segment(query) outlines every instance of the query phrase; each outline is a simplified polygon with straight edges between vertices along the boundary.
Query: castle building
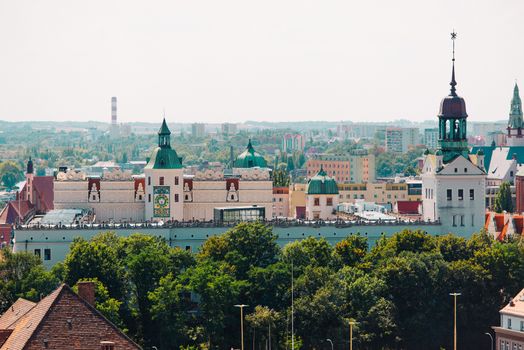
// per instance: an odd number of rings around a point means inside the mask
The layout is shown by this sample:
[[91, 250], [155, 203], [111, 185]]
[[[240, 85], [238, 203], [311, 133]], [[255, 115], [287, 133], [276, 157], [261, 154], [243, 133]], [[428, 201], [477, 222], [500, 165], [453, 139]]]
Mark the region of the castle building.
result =
[[506, 140], [508, 146], [524, 146], [524, 135], [522, 134], [522, 130], [524, 126], [523, 118], [522, 103], [521, 99], [519, 95], [519, 89], [517, 84], [515, 83], [511, 104], [507, 129], [507, 142]]
[[[54, 213], [56, 217], [66, 213], [64, 210], [81, 210], [89, 213], [94, 222], [114, 222], [205, 221], [214, 220], [216, 208], [227, 209], [228, 213], [235, 207], [234, 216], [247, 217], [241, 212], [250, 213], [252, 206], [257, 206], [257, 215], [261, 215], [265, 219], [271, 219], [273, 215], [273, 189], [271, 175], [264, 157], [256, 151], [249, 140], [247, 147], [234, 161], [231, 169], [211, 168], [193, 172], [186, 171], [176, 151], [171, 145], [171, 133], [164, 119], [158, 133], [158, 143], [144, 169], [144, 175], [132, 175], [130, 171], [124, 171], [118, 168], [103, 171], [102, 175], [90, 175], [74, 169], [62, 169], [55, 177], [45, 178], [46, 182], [51, 184], [51, 193], [43, 197], [51, 201], [42, 201], [38, 191], [43, 186], [37, 186], [43, 177], [32, 177], [32, 162], [28, 162], [27, 188], [35, 194], [23, 191], [20, 209], [29, 217], [22, 222], [26, 223], [35, 212], [46, 213], [50, 210], [39, 210], [39, 202], [62, 212]], [[4, 215], [7, 218], [19, 216], [17, 202], [9, 206]]]
[[[438, 117], [439, 121], [439, 132], [438, 149], [433, 155], [430, 151], [425, 152], [422, 181], [423, 216], [425, 220], [440, 220], [442, 227], [442, 232], [467, 233], [473, 233], [478, 231], [484, 226], [485, 212], [485, 206], [484, 199], [486, 174], [484, 168], [484, 156], [482, 152], [475, 154], [470, 154], [466, 137], [467, 117], [465, 100], [457, 95], [453, 53], [452, 77], [450, 94], [441, 101]], [[452, 39], [456, 38], [452, 34]]]

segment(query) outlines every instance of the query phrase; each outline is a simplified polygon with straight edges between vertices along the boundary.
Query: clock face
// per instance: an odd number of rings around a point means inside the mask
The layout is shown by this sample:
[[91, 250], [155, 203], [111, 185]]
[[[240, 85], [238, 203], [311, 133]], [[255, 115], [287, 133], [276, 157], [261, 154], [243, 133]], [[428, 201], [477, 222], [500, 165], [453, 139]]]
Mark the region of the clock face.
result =
[[155, 196], [155, 203], [158, 207], [163, 208], [165, 208], [169, 206], [169, 198], [167, 195], [163, 194], [159, 194]]

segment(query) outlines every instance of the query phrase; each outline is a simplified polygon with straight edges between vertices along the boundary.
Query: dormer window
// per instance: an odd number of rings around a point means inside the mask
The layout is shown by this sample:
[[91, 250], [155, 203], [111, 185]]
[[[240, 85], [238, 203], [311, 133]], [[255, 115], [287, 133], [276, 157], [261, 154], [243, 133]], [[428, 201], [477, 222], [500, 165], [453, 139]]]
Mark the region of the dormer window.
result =
[[115, 350], [115, 346], [114, 342], [106, 341], [102, 341], [100, 344], [100, 349], [103, 350]]

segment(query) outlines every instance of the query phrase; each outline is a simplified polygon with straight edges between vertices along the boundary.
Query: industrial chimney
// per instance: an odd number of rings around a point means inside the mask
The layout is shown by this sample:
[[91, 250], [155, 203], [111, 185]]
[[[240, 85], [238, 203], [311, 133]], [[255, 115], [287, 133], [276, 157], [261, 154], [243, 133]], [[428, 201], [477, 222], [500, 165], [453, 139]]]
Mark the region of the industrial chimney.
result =
[[112, 97], [111, 100], [111, 124], [112, 126], [116, 126], [117, 124], [117, 99], [116, 97]]

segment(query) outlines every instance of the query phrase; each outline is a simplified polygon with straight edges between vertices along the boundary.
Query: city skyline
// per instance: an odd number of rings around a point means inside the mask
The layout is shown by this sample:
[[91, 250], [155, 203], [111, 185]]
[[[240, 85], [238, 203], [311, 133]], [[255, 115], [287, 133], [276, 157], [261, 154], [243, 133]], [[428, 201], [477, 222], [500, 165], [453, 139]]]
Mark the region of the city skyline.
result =
[[456, 55], [457, 92], [467, 100], [469, 122], [507, 119], [515, 78], [524, 81], [524, 45], [520, 45], [524, 24], [518, 16], [524, 6], [519, 0], [503, 5], [486, 1], [458, 3], [450, 1], [425, 3], [406, 1], [401, 4], [378, 1], [374, 3], [333, 2], [324, 5], [301, 1], [253, 3], [234, 1], [190, 3], [178, 2], [158, 2], [148, 6], [132, 2], [91, 2], [89, 8], [58, 0], [39, 5], [24, 1], [0, 4], [0, 39], [5, 45], [0, 74], [4, 78], [1, 86], [0, 120], [109, 121], [111, 115], [110, 102], [112, 96], [118, 97], [118, 122], [160, 121], [164, 107], [169, 122], [316, 121], [390, 121], [400, 119], [422, 121], [436, 118], [439, 100], [448, 93], [451, 70], [451, 44], [448, 34], [453, 30], [458, 32]]

